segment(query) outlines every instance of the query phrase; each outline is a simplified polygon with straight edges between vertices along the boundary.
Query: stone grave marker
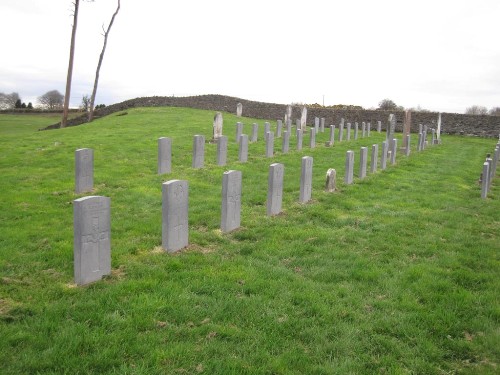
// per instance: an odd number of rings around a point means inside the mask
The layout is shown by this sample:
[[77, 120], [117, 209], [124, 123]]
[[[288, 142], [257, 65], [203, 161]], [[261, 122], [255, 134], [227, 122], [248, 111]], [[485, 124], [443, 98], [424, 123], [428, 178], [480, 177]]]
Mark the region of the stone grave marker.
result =
[[270, 133], [270, 124], [269, 122], [265, 122], [264, 125], [264, 135], [268, 133], [269, 131]]
[[366, 135], [366, 123], [364, 122], [362, 122], [362, 137], [363, 139]]
[[236, 115], [237, 117], [241, 117], [242, 115], [242, 105], [243, 104], [239, 103], [237, 105]]
[[406, 136], [406, 145], [407, 145], [405, 149], [405, 154], [408, 158], [410, 156], [411, 148], [411, 136], [412, 135], [408, 134]]
[[171, 154], [172, 156], [171, 147], [171, 139], [167, 137], [160, 137], [158, 140], [158, 149], [157, 172], [159, 174], [164, 174], [171, 173]]
[[111, 273], [111, 259], [110, 206], [110, 198], [101, 196], [88, 196], [77, 199], [73, 201], [74, 226], [74, 280], [77, 285], [83, 285], [100, 280], [102, 277]]
[[387, 130], [386, 136], [386, 140], [390, 142], [394, 137], [396, 125], [396, 118], [394, 114], [390, 114], [389, 116]]
[[222, 198], [221, 221], [221, 229], [224, 234], [240, 227], [241, 203], [242, 179], [242, 171], [230, 170], [223, 173]]
[[371, 158], [370, 171], [371, 173], [375, 173], [377, 171], [378, 157], [378, 144], [373, 144], [372, 147]]
[[315, 148], [315, 142], [316, 132], [316, 128], [312, 127], [310, 130], [310, 140], [309, 144], [310, 148]]
[[275, 133], [276, 138], [280, 138], [281, 137], [282, 129], [283, 123], [282, 125], [282, 120], [277, 120], [276, 135]]
[[241, 136], [240, 134], [239, 147], [239, 161], [242, 162], [247, 162], [248, 160], [248, 145], [249, 141], [248, 136], [249, 135], [243, 134]]
[[290, 105], [288, 105], [286, 109], [285, 116], [285, 124], [289, 124], [288, 123], [289, 120], [291, 125], [292, 117], [292, 106]]
[[481, 198], [486, 199], [487, 197], [489, 185], [489, 163], [484, 161], [483, 165], [482, 178], [481, 194]]
[[289, 148], [290, 132], [288, 131], [284, 131], [283, 135], [282, 144], [282, 153], [285, 154], [289, 152]]
[[367, 136], [370, 137], [371, 135], [371, 124], [369, 121], [367, 124]]
[[330, 125], [329, 141], [326, 144], [326, 146], [331, 147], [334, 145], [335, 125]]
[[217, 140], [218, 138], [222, 136], [223, 126], [223, 118], [221, 113], [219, 112], [217, 112], [214, 117], [213, 126], [213, 140]]
[[227, 136], [222, 136], [218, 138], [217, 143], [217, 165], [220, 166], [225, 166], [227, 161], [227, 150], [228, 140]]
[[405, 110], [405, 114], [403, 126], [403, 136], [402, 134], [403, 140], [403, 146], [402, 146], [405, 150], [407, 147], [407, 138], [406, 136], [410, 134], [411, 130], [411, 110]]
[[257, 142], [258, 138], [258, 125], [257, 123], [253, 123], [252, 127], [251, 142]]
[[297, 129], [296, 132], [297, 141], [297, 145], [296, 146], [298, 151], [302, 150], [303, 137], [303, 133], [301, 129]]
[[193, 149], [192, 168], [198, 169], [199, 168], [203, 168], [204, 166], [204, 148], [205, 140], [203, 135], [195, 135], [193, 138]]
[[350, 141], [351, 135], [351, 123], [347, 123], [347, 141]]
[[317, 117], [315, 117], [314, 122], [314, 128], [316, 133], [320, 132], [319, 131], [319, 127], [320, 119]]
[[267, 209], [267, 215], [270, 216], [276, 215], [280, 213], [282, 209], [283, 182], [284, 172], [284, 165], [279, 163], [274, 163], [270, 165], [268, 179]]
[[302, 110], [302, 112], [300, 122], [300, 128], [302, 132], [304, 132], [306, 131], [307, 121], [307, 108], [304, 106]]
[[355, 122], [354, 135], [354, 140], [357, 140], [358, 138], [358, 133], [359, 129], [358, 122]]
[[336, 170], [332, 168], [328, 169], [328, 170], [326, 174], [326, 183], [325, 190], [328, 192], [334, 192], [336, 189]]
[[86, 192], [91, 192], [93, 188], [94, 172], [94, 158], [93, 149], [87, 148], [84, 148], [75, 150], [75, 193], [79, 194]]
[[273, 157], [274, 153], [274, 133], [270, 132], [267, 132], [265, 136], [266, 142], [266, 157]]
[[346, 152], [345, 173], [344, 182], [347, 184], [352, 184], [354, 175], [353, 176], [354, 160], [354, 152], [350, 150]]
[[308, 156], [302, 157], [301, 170], [300, 189], [299, 202], [304, 203], [308, 202], [311, 198], [312, 192], [312, 178], [313, 158]]
[[436, 138], [436, 143], [439, 144], [441, 139], [441, 125], [442, 127], [441, 113], [438, 113], [437, 127]]
[[367, 147], [361, 147], [360, 154], [360, 164], [359, 177], [362, 179], [366, 177], [367, 165], [368, 151]]
[[322, 134], [325, 130], [325, 118], [320, 118], [320, 132], [322, 132]]
[[188, 246], [188, 181], [184, 180], [171, 180], [162, 184], [162, 248], [169, 252], [174, 252]]
[[381, 130], [382, 126], [381, 121], [377, 121], [377, 132], [380, 133], [381, 133]]
[[420, 131], [419, 135], [417, 147], [417, 151], [422, 151], [423, 135], [422, 131], [421, 133]]
[[344, 129], [344, 125], [342, 121], [341, 124], [339, 126], [339, 142], [342, 142], [343, 138]]
[[387, 141], [383, 141], [382, 143], [381, 162], [381, 169], [384, 170], [385, 170], [387, 166], [388, 148], [388, 143]]
[[392, 165], [396, 164], [396, 160], [397, 144], [397, 139], [395, 138], [394, 137], [391, 143], [391, 154], [390, 161]]
[[236, 130], [235, 135], [235, 142], [238, 143], [240, 139], [240, 137], [243, 133], [243, 124], [241, 122], [237, 122], [235, 130]]

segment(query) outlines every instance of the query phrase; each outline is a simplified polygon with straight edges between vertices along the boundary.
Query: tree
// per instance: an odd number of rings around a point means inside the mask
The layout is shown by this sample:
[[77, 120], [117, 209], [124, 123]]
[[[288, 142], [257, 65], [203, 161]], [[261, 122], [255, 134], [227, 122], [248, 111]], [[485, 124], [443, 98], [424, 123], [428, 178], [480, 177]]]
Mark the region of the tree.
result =
[[84, 112], [88, 112], [88, 111], [90, 107], [90, 97], [87, 95], [83, 95], [82, 100], [80, 107], [80, 109]]
[[484, 115], [488, 114], [488, 111], [486, 107], [478, 105], [474, 105], [465, 109], [465, 114], [474, 115]]
[[12, 94], [8, 94], [0, 93], [0, 109], [12, 109], [16, 108], [16, 104], [19, 99], [20, 102], [20, 97], [18, 93], [14, 92], [10, 93]]
[[33, 106], [31, 102], [29, 102], [27, 106], [27, 109], [31, 110], [32, 108], [33, 110]]
[[379, 110], [396, 110], [398, 109], [398, 105], [397, 107], [396, 103], [389, 99], [385, 99], [381, 101], [380, 101], [378, 105], [379, 105]]
[[22, 103], [21, 99], [17, 99], [15, 103], [15, 108], [17, 109], [22, 108]]
[[60, 109], [63, 105], [64, 96], [58, 91], [56, 90], [51, 90], [41, 96], [38, 97], [38, 101], [40, 102], [41, 106], [49, 110]]
[[78, 12], [79, 6], [79, 0], [75, 0], [74, 4], [73, 21], [72, 32], [71, 37], [70, 52], [68, 68], [66, 86], [64, 101], [63, 109], [63, 113], [60, 127], [63, 128], [66, 126], [67, 122], [70, 94], [71, 90], [71, 86], [73, 67], [75, 44], [77, 25]]
[[493, 116], [500, 116], [500, 107], [495, 107], [490, 110], [489, 114]]
[[116, 9], [111, 19], [107, 29], [103, 27], [104, 35], [104, 41], [102, 50], [98, 62], [93, 89], [90, 102], [90, 108], [88, 114], [88, 122], [91, 122], [93, 119], [94, 106], [98, 83], [99, 78], [99, 74], [107, 44], [107, 40], [112, 26], [115, 18], [118, 13], [120, 9], [120, 0], [118, 0]]

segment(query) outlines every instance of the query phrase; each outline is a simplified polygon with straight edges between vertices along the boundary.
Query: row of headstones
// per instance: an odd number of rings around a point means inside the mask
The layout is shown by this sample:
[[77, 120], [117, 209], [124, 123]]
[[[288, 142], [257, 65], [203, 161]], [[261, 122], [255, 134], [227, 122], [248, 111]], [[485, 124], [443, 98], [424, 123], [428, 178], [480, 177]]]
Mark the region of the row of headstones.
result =
[[500, 158], [500, 135], [499, 140], [495, 147], [494, 153], [492, 158], [491, 154], [487, 154], [486, 160], [483, 164], [483, 168], [482, 173], [480, 178], [481, 186], [481, 198], [486, 199], [489, 191], [490, 191], [493, 180], [496, 175], [496, 171], [498, 162]]
[[[111, 272], [110, 198], [101, 196], [89, 196], [74, 200], [74, 276], [76, 285], [84, 285], [98, 280]], [[170, 180], [162, 184], [162, 246], [166, 251], [174, 252], [188, 246], [188, 182], [184, 180]], [[240, 227], [242, 175], [241, 171], [232, 170], [224, 172], [222, 184], [221, 227], [222, 232], [229, 232]], [[280, 163], [270, 164], [268, 179], [267, 216], [279, 215], [282, 209], [284, 165]], [[302, 161], [300, 184], [299, 202], [306, 203], [311, 200], [312, 190], [312, 175], [313, 157], [305, 156]], [[386, 141], [382, 142], [381, 169], [386, 169], [388, 159], [392, 165], [396, 163], [397, 141], [394, 137], [390, 142]], [[81, 149], [76, 152], [76, 165], [78, 171], [87, 171], [87, 177], [92, 175], [88, 162], [93, 160], [93, 153], [91, 149]], [[350, 150], [346, 152], [345, 173], [344, 183], [352, 185], [354, 178], [354, 152]], [[367, 147], [361, 147], [360, 155], [359, 179], [366, 178], [368, 154]], [[326, 190], [332, 192], [336, 190], [336, 169], [328, 169], [326, 176]], [[370, 172], [376, 173], [378, 160], [378, 143], [372, 146]], [[410, 148], [406, 147], [406, 154], [408, 157]], [[409, 134], [406, 143], [410, 145]], [[83, 167], [82, 162], [88, 164]]]

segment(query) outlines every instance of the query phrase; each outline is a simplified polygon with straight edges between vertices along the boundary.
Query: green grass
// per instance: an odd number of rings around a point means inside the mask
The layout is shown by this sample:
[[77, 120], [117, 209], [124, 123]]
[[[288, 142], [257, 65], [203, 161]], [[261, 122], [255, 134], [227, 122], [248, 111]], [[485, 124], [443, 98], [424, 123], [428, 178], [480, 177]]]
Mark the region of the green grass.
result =
[[[346, 150], [353, 149], [358, 163], [360, 147], [382, 142], [384, 135], [372, 131], [372, 137], [324, 147], [329, 133], [319, 133], [315, 150], [308, 149], [308, 136], [304, 136], [304, 150], [296, 151], [293, 135], [290, 153], [282, 156], [279, 138], [275, 142], [276, 157], [265, 158], [261, 120], [243, 118], [245, 133], [250, 134], [252, 121], [261, 124], [259, 142], [249, 146], [249, 163], [238, 163], [234, 132], [235, 116], [224, 113], [224, 133], [230, 138], [228, 167], [215, 166], [216, 145], [206, 144], [205, 169], [191, 169], [192, 136], [199, 133], [210, 139], [213, 112], [178, 108], [129, 109], [126, 116], [112, 115], [83, 126], [36, 133], [37, 128], [54, 123], [53, 119], [0, 115], [0, 374], [64, 373], [169, 374], [195, 373], [218, 374], [432, 374], [469, 373], [494, 374], [500, 371], [500, 248], [497, 236], [500, 228], [500, 198], [497, 178], [487, 201], [480, 198], [478, 179], [486, 152], [493, 152], [494, 140], [445, 136], [442, 144], [406, 158], [399, 153], [397, 164], [346, 187], [343, 183]], [[85, 146], [95, 149], [95, 194], [112, 197], [112, 275], [92, 285], [76, 288], [73, 284], [73, 245], [72, 200], [82, 196], [74, 194], [74, 151]], [[161, 250], [161, 183], [170, 179], [189, 180], [190, 248], [171, 256]], [[219, 232], [222, 173], [230, 168], [243, 171], [242, 228], [229, 234]], [[283, 214], [266, 218], [267, 174], [270, 163], [285, 163]], [[301, 156], [314, 156], [313, 201], [307, 205], [298, 204]], [[174, 141], [172, 174], [156, 175], [157, 138], [168, 135]], [[323, 192], [327, 168], [336, 168], [339, 192]]]

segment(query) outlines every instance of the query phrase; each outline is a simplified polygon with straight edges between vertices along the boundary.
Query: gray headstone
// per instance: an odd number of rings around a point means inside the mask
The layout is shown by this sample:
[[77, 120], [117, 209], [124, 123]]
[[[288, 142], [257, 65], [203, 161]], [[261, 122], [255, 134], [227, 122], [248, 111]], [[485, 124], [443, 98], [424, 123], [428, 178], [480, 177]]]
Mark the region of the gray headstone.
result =
[[312, 176], [313, 162], [313, 158], [308, 156], [302, 157], [301, 170], [300, 189], [299, 202], [304, 203], [308, 202], [311, 198], [312, 192]]
[[335, 126], [333, 125], [330, 126], [329, 141], [327, 142], [327, 146], [330, 147], [334, 145], [335, 130]]
[[323, 133], [325, 129], [325, 118], [320, 118], [320, 132], [322, 132]]
[[290, 132], [288, 131], [284, 131], [283, 135], [282, 144], [282, 153], [286, 154], [287, 153], [289, 152], [289, 148]]
[[239, 145], [239, 161], [242, 162], [247, 162], [248, 160], [248, 145], [249, 141], [248, 136], [249, 135], [243, 134], [240, 136]]
[[387, 159], [391, 161], [392, 161], [392, 151], [389, 149], [387, 153]]
[[441, 113], [438, 114], [437, 127], [437, 135], [436, 133], [437, 139], [437, 140], [438, 145], [441, 138], [441, 128], [442, 122], [441, 117]]
[[273, 157], [274, 153], [274, 135], [272, 132], [268, 132], [265, 134], [266, 148], [266, 157]]
[[171, 139], [167, 137], [162, 137], [158, 139], [158, 150], [157, 173], [159, 174], [164, 174], [171, 173]]
[[291, 135], [292, 133], [292, 122], [293, 121], [289, 120], [285, 122], [286, 126], [286, 131], [288, 131]]
[[100, 280], [103, 276], [111, 274], [111, 259], [110, 206], [110, 198], [101, 196], [87, 196], [73, 201], [74, 219], [74, 277], [76, 285], [83, 285]]
[[407, 157], [410, 156], [411, 148], [411, 136], [409, 133], [406, 137], [406, 146], [405, 153]]
[[237, 105], [236, 115], [237, 117], [241, 117], [242, 115], [242, 105], [243, 104], [239, 103]]
[[437, 144], [436, 143], [436, 133], [435, 129], [431, 129], [432, 134], [431, 137], [431, 145]]
[[240, 137], [243, 133], [243, 124], [241, 122], [237, 122], [235, 129], [235, 142], [239, 143]]
[[371, 133], [371, 124], [369, 121], [367, 124], [367, 136], [370, 137]]
[[336, 189], [336, 170], [332, 168], [328, 169], [328, 170], [326, 174], [326, 183], [325, 190], [328, 192], [334, 192]]
[[310, 148], [315, 148], [315, 140], [316, 134], [316, 130], [314, 127], [310, 129], [310, 140], [309, 144]]
[[368, 150], [367, 147], [361, 147], [360, 154], [360, 164], [359, 177], [362, 179], [366, 177], [367, 165], [368, 154]]
[[195, 135], [193, 138], [193, 149], [192, 168], [203, 168], [204, 166], [204, 150], [205, 140], [203, 135]]
[[347, 123], [347, 138], [346, 136], [347, 141], [350, 141], [351, 137], [351, 123]]
[[382, 126], [381, 121], [377, 121], [377, 132], [380, 133], [381, 133]]
[[296, 146], [298, 151], [302, 150], [303, 137], [303, 133], [301, 129], [297, 129], [296, 132], [297, 141], [297, 145]]
[[169, 252], [174, 252], [188, 246], [188, 181], [184, 180], [171, 180], [162, 184], [162, 248]]
[[93, 187], [94, 161], [93, 149], [87, 148], [84, 148], [75, 150], [75, 191], [77, 194], [92, 191]]
[[411, 110], [405, 110], [405, 115], [403, 127], [403, 136], [402, 134], [403, 140], [403, 148], [407, 149], [407, 138], [406, 136], [410, 134], [411, 130]]
[[214, 117], [213, 128], [213, 139], [215, 140], [222, 136], [223, 126], [223, 118], [221, 113], [219, 112], [217, 112]]
[[493, 159], [490, 157], [489, 156], [486, 160], [486, 161], [489, 165], [488, 183], [488, 192], [490, 189], [490, 187], [492, 183], [492, 176], [491, 174], [493, 166]]
[[427, 133], [428, 129], [428, 126], [426, 125], [424, 125], [423, 132], [426, 133]]
[[342, 142], [343, 138], [344, 129], [344, 125], [342, 124], [340, 124], [339, 127], [339, 142]]
[[227, 136], [220, 136], [217, 141], [217, 165], [220, 166], [225, 166], [227, 161], [227, 150], [228, 140]]
[[257, 123], [253, 123], [252, 127], [251, 142], [257, 142], [258, 138], [258, 125]]
[[390, 114], [389, 116], [387, 129], [386, 138], [388, 141], [392, 140], [394, 136], [396, 125], [396, 118], [394, 114]]
[[364, 122], [362, 122], [362, 137], [363, 139], [366, 135], [366, 123]]
[[417, 151], [422, 151], [423, 135], [423, 133], [421, 132], [419, 132], [419, 135], [417, 147]]
[[[421, 150], [425, 150], [427, 142], [427, 132], [425, 131], [422, 134], [422, 141]], [[425, 127], [423, 128], [425, 129]]]
[[276, 138], [280, 138], [281, 137], [282, 129], [283, 123], [282, 125], [282, 120], [277, 120], [276, 135], [275, 133]]
[[375, 173], [377, 171], [378, 157], [378, 144], [373, 144], [372, 147], [371, 158], [370, 171], [371, 173]]
[[489, 185], [489, 163], [484, 161], [483, 165], [482, 178], [481, 197], [481, 198], [486, 199], [487, 197]]
[[229, 232], [240, 227], [241, 203], [242, 179], [242, 171], [230, 170], [223, 173], [222, 198], [221, 227], [222, 232]]
[[419, 124], [419, 133], [423, 133], [423, 125], [421, 124]]
[[280, 213], [282, 208], [283, 182], [284, 170], [284, 165], [279, 163], [274, 163], [270, 165], [268, 179], [267, 211], [267, 215], [270, 216], [276, 215]]
[[300, 122], [300, 129], [304, 132], [306, 131], [307, 117], [307, 108], [305, 107], [303, 107]]
[[345, 173], [344, 182], [347, 184], [352, 184], [354, 176], [353, 172], [354, 164], [354, 152], [350, 150], [346, 152]]
[[395, 138], [394, 137], [391, 143], [391, 155], [390, 160], [392, 165], [396, 164], [396, 160], [397, 144], [397, 139]]
[[288, 105], [286, 109], [285, 116], [285, 124], [287, 124], [289, 120], [291, 124], [292, 118], [292, 106], [290, 105]]
[[315, 117], [314, 122], [314, 128], [317, 134], [319, 131], [319, 127], [320, 119], [317, 117]]
[[382, 143], [381, 162], [381, 169], [384, 170], [385, 170], [387, 166], [388, 148], [388, 143], [387, 141], [383, 141]]
[[265, 122], [264, 125], [264, 135], [269, 132], [270, 132], [270, 124], [269, 122]]
[[301, 128], [301, 119], [296, 119], [296, 128], [299, 129]]
[[358, 139], [358, 135], [359, 127], [357, 122], [355, 122], [354, 136], [354, 140], [357, 140]]

